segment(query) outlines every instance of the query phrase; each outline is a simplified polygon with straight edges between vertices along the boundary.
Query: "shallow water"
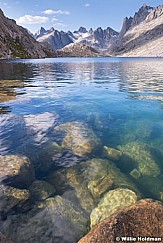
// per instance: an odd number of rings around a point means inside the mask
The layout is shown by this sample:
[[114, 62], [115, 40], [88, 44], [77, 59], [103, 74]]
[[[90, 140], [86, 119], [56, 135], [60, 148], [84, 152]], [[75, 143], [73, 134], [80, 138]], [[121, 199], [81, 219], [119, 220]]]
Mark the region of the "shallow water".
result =
[[[51, 171], [66, 167], [70, 167], [88, 159], [97, 157], [104, 158], [102, 151], [104, 146], [118, 149], [122, 146], [134, 142], [147, 145], [149, 150], [160, 169], [159, 180], [159, 185], [163, 185], [162, 173], [163, 167], [163, 70], [163, 59], [159, 58], [60, 58], [56, 59], [0, 61], [0, 155], [17, 154], [27, 155], [35, 165], [37, 179], [45, 179]], [[50, 145], [54, 142], [61, 146], [64, 135], [56, 131], [55, 127], [61, 124], [75, 121], [81, 122], [88, 125], [94, 132], [101, 141], [100, 148], [85, 156], [79, 156], [75, 154], [70, 149], [66, 149], [58, 155], [53, 150]], [[143, 184], [147, 177], [143, 177], [143, 183], [132, 178], [134, 182], [144, 194], [144, 197], [151, 197], [161, 200], [157, 193], [152, 192]], [[120, 159], [116, 164], [127, 176], [131, 176], [129, 163], [122, 164]], [[42, 160], [50, 161], [50, 167], [44, 169], [39, 165]], [[150, 178], [155, 183], [155, 175]], [[140, 149], [137, 156], [142, 156]]]

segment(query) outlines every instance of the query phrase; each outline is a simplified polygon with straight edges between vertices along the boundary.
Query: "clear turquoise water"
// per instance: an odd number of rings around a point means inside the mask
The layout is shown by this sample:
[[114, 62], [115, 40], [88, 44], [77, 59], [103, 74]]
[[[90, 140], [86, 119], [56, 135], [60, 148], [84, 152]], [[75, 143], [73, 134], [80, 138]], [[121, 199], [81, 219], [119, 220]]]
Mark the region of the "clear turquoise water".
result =
[[[74, 121], [82, 121], [88, 125], [102, 141], [100, 150], [94, 152], [86, 158], [103, 157], [101, 151], [104, 145], [114, 148], [132, 142], [142, 143], [148, 145], [154, 153], [154, 157], [160, 168], [161, 173], [159, 177], [159, 183], [163, 185], [162, 175], [163, 167], [163, 58], [60, 58], [56, 59], [0, 61], [0, 155], [15, 154], [23, 154], [28, 156], [37, 168], [42, 156], [42, 151], [45, 151], [44, 158], [53, 161], [52, 165], [52, 169], [56, 170], [62, 167], [70, 167], [84, 159], [65, 151], [60, 158], [54, 159], [53, 153], [48, 153], [48, 146], [49, 142], [56, 142], [60, 145], [63, 137], [56, 133], [54, 127], [63, 123]], [[42, 169], [36, 170], [36, 175], [38, 179], [45, 178], [49, 172]], [[129, 168], [117, 164], [128, 176]], [[157, 193], [150, 193], [150, 197], [157, 198]], [[148, 190], [146, 190], [144, 195], [148, 196]], [[139, 182], [135, 182], [140, 187]]]
[[[103, 143], [112, 147], [131, 141], [136, 140], [144, 141], [147, 143], [155, 143], [159, 138], [159, 147], [162, 147], [163, 126], [162, 117], [163, 119], [162, 104], [163, 98], [162, 94], [163, 90], [163, 59], [143, 58], [60, 58], [58, 59], [28, 60], [8, 61], [1, 61], [0, 66], [0, 82], [1, 101], [5, 101], [0, 103], [1, 113], [0, 154], [7, 154], [15, 151], [24, 140], [33, 139], [40, 131], [42, 134], [42, 139], [37, 141], [38, 146], [42, 144], [47, 138], [51, 136], [51, 128], [57, 124], [63, 123], [76, 120], [87, 122], [93, 128], [95, 116], [98, 116], [101, 121], [101, 127], [95, 129], [102, 139]], [[150, 136], [144, 137], [140, 131], [134, 137], [135, 129], [145, 125], [152, 128], [152, 132]], [[34, 121], [34, 116], [37, 116], [41, 114], [41, 121]], [[32, 126], [36, 125], [34, 134], [30, 131]], [[11, 82], [8, 85], [7, 80], [16, 80], [16, 84]], [[46, 124], [38, 126], [45, 121]]]

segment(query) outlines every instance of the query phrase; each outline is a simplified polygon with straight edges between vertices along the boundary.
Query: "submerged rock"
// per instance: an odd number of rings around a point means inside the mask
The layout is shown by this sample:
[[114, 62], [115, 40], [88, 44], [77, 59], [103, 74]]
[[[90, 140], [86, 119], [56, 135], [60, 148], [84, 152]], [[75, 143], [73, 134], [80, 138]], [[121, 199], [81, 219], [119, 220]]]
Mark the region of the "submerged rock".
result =
[[99, 146], [100, 142], [100, 141], [95, 134], [91, 128], [90, 128], [85, 124], [81, 122], [68, 122], [70, 123], [62, 124], [54, 129], [60, 132], [65, 132], [66, 134], [62, 142], [62, 147], [64, 148], [71, 149], [74, 154], [79, 156], [83, 156], [87, 154], [89, 154]]
[[35, 177], [34, 167], [33, 166], [28, 158], [24, 156], [12, 155], [8, 155], [4, 156], [0, 156], [0, 181], [6, 183], [4, 184], [10, 185], [14, 187], [22, 188], [26, 188], [34, 181]]
[[145, 177], [138, 178], [139, 185], [140, 183], [149, 195], [150, 194], [153, 198], [155, 198], [163, 202], [163, 176], [158, 177], [154, 177], [144, 176]]
[[3, 243], [14, 243], [14, 242], [7, 238], [6, 239], [6, 235], [5, 237], [0, 231], [0, 242]]
[[124, 125], [122, 130], [121, 132], [121, 136], [123, 144], [126, 143], [132, 142], [133, 141], [140, 140], [142, 141], [149, 138], [152, 132], [152, 127], [148, 120], [145, 120], [142, 122], [134, 120], [134, 121], [129, 119]]
[[6, 215], [9, 213], [13, 213], [17, 211], [26, 211], [29, 207], [28, 202], [30, 198], [30, 194], [28, 190], [22, 189], [13, 188], [13, 187], [0, 184], [0, 211], [1, 215]]
[[104, 195], [104, 196], [100, 201], [98, 205], [92, 212], [90, 216], [91, 222], [91, 228], [118, 210], [136, 203], [137, 199], [137, 195], [132, 191], [128, 189], [124, 189], [118, 188], [119, 189], [109, 191], [109, 192]]
[[[115, 243], [116, 236], [120, 243], [121, 241], [122, 243], [121, 236], [135, 238], [141, 237], [143, 238], [148, 237], [154, 238], [155, 237], [159, 240], [155, 240], [161, 242], [163, 237], [163, 205], [159, 202], [147, 199], [149, 200], [141, 200], [134, 205], [130, 206], [119, 211], [113, 214], [106, 219], [101, 222], [97, 225], [83, 238], [78, 243], [98, 243], [96, 242], [103, 243]], [[154, 242], [146, 238], [146, 240], [140, 239], [140, 241]], [[126, 240], [123, 241], [126, 242]]]
[[57, 191], [57, 193], [62, 194], [70, 190], [74, 190], [77, 197], [83, 209], [85, 209], [89, 214], [95, 208], [102, 196], [111, 189], [115, 189], [120, 187], [123, 188], [127, 188], [132, 190], [137, 193], [138, 196], [141, 197], [139, 191], [133, 182], [127, 177], [116, 167], [114, 163], [108, 160], [96, 158], [94, 159], [88, 160], [77, 165], [69, 169], [63, 169], [53, 173], [47, 178], [48, 182], [54, 185]]
[[18, 243], [45, 243], [45, 242], [49, 243], [53, 242], [58, 243], [69, 243], [67, 242], [75, 243], [84, 235], [86, 234], [87, 230], [87, 220], [84, 216], [83, 213], [74, 207], [71, 202], [60, 197], [61, 196], [56, 196], [56, 197], [48, 199], [41, 203], [35, 208], [26, 214], [17, 215], [13, 216], [9, 216], [2, 226], [1, 229], [3, 233]]
[[[123, 153], [122, 159], [122, 163], [124, 159], [126, 162], [128, 157], [128, 163], [132, 163], [138, 171], [142, 176], [151, 176], [155, 177], [159, 175], [160, 175], [160, 169], [158, 165], [154, 159], [150, 151], [148, 146], [142, 143], [134, 142], [132, 142], [125, 145], [119, 146], [120, 151]], [[132, 171], [131, 174], [132, 176]]]
[[121, 159], [123, 155], [124, 154], [120, 151], [116, 149], [106, 146], [103, 147], [103, 152], [104, 156], [113, 161], [117, 161]]
[[45, 181], [37, 180], [35, 180], [31, 185], [29, 188], [29, 192], [30, 191], [32, 197], [37, 201], [41, 201], [46, 199], [51, 196], [51, 195], [55, 193], [55, 190], [53, 186]]

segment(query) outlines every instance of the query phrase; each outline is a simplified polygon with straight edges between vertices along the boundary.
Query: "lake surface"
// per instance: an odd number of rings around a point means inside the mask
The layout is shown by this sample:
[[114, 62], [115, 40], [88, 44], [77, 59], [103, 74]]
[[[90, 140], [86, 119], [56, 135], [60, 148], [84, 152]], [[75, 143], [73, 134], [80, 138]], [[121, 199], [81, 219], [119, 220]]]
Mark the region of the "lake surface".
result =
[[[128, 161], [120, 158], [110, 158], [120, 170], [123, 173], [135, 184], [143, 195], [142, 197], [148, 197], [163, 201], [163, 82], [163, 58], [58, 58], [56, 59], [26, 60], [16, 60], [0, 61], [0, 155], [7, 155], [14, 154], [25, 155], [30, 158], [35, 167], [36, 174], [36, 178], [40, 180], [47, 180], [49, 174], [54, 171], [67, 170], [83, 162], [93, 158], [99, 158], [104, 159], [108, 158], [103, 152], [103, 147], [105, 146], [122, 152], [130, 158]], [[68, 146], [63, 146], [63, 140], [66, 134], [55, 129], [62, 124], [74, 124], [74, 122], [83, 126], [91, 130], [96, 137], [100, 142], [98, 148], [84, 155], [76, 152]], [[152, 170], [148, 163], [160, 169], [156, 174], [154, 169]], [[56, 149], [57, 146], [62, 146], [61, 150], [57, 154]], [[57, 194], [62, 195], [62, 191], [57, 190]], [[66, 139], [71, 143], [72, 137]], [[74, 136], [78, 136], [78, 132], [74, 132]], [[129, 161], [134, 160], [135, 166]], [[69, 127], [72, 130], [71, 137], [73, 133], [73, 127]]]

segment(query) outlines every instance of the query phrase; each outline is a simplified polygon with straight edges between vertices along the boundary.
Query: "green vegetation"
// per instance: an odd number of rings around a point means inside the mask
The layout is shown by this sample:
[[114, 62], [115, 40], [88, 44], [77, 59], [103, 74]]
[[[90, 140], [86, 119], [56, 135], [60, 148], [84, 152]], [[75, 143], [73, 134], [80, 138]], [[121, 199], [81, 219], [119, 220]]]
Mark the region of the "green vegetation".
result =
[[13, 47], [14, 51], [12, 54], [13, 57], [15, 58], [19, 57], [17, 58], [28, 58], [30, 57], [27, 51], [25, 50], [20, 42], [18, 35], [14, 41], [12, 41], [11, 45], [12, 43], [12, 49]]

